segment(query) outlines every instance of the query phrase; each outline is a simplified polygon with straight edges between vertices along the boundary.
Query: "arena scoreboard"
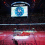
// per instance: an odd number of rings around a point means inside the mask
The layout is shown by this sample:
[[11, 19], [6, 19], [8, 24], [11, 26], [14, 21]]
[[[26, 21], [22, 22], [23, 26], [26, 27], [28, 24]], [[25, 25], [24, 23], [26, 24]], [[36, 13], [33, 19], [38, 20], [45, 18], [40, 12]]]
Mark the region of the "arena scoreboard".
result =
[[24, 2], [15, 2], [11, 4], [11, 17], [28, 17], [28, 4], [30, 6], [28, 3]]
[[28, 15], [28, 6], [20, 6], [16, 7], [11, 7], [11, 17], [27, 17]]

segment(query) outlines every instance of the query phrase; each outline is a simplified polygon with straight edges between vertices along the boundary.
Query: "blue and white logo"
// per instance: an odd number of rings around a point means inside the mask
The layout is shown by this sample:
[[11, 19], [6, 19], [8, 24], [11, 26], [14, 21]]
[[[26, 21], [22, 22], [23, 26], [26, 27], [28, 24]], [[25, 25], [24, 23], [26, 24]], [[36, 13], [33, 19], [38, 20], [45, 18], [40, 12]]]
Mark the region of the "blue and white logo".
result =
[[15, 10], [15, 14], [20, 17], [21, 16], [24, 14], [24, 9], [21, 7], [17, 7]]

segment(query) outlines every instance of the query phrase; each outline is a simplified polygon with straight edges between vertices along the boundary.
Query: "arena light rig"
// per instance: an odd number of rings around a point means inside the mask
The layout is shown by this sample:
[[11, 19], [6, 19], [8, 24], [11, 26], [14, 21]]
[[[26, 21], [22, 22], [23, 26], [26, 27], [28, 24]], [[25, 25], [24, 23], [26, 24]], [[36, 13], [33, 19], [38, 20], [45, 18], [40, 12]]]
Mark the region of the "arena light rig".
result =
[[8, 0], [2, 0], [3, 4], [7, 7], [10, 8], [11, 7], [11, 3], [9, 2], [6, 1]]
[[4, 0], [4, 5], [6, 3]]

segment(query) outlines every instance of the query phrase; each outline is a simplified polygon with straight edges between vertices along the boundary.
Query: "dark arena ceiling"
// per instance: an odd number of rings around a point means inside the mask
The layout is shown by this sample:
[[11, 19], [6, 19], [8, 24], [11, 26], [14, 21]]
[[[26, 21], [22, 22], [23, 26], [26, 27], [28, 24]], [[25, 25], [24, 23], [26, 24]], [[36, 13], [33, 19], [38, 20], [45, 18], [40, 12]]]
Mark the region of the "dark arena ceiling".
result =
[[[45, 14], [45, 0], [22, 0], [23, 2], [26, 2], [30, 4], [30, 8], [28, 12], [29, 12], [29, 15], [30, 15], [30, 13], [41, 13], [42, 14], [42, 13]], [[10, 14], [11, 13], [10, 10], [11, 10], [11, 5], [13, 2], [17, 2], [18, 0], [0, 0], [0, 4], [1, 6], [0, 6], [0, 14], [2, 14], [4, 16], [5, 13], [5, 16], [7, 16], [7, 14]], [[20, 1], [20, 0], [19, 0]], [[36, 15], [35, 15], [36, 16]], [[44, 16], [44, 15], [43, 16]]]
[[[30, 4], [30, 9], [31, 11], [30, 12], [34, 11], [33, 12], [39, 12], [39, 13], [41, 12], [42, 14], [44, 9], [45, 10], [45, 6], [44, 3], [45, 3], [45, 0], [22, 0], [23, 2], [26, 2]], [[0, 7], [3, 11], [6, 11], [7, 9], [8, 8], [8, 10], [11, 10], [9, 9], [11, 5], [13, 2], [17, 2], [18, 0], [2, 0], [0, 2], [1, 7]], [[19, 1], [21, 1], [19, 0]], [[6, 8], [6, 7], [8, 7]], [[6, 9], [6, 10], [5, 10]]]

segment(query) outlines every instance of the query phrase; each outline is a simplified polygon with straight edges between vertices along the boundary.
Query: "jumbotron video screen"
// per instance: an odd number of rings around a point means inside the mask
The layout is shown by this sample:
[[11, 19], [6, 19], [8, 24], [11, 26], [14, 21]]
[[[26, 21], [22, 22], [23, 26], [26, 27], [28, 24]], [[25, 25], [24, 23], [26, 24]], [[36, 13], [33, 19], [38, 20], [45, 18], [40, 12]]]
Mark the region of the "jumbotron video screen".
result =
[[11, 17], [27, 17], [28, 15], [28, 6], [19, 6], [15, 7], [11, 7]]

